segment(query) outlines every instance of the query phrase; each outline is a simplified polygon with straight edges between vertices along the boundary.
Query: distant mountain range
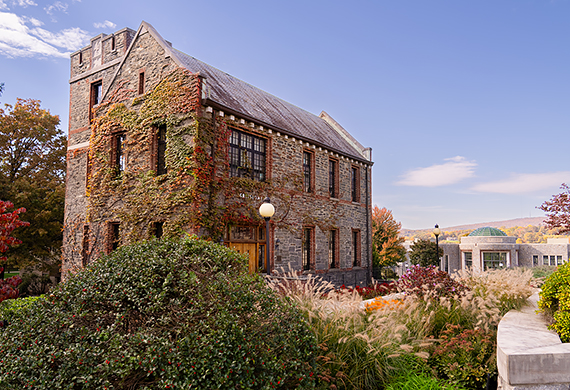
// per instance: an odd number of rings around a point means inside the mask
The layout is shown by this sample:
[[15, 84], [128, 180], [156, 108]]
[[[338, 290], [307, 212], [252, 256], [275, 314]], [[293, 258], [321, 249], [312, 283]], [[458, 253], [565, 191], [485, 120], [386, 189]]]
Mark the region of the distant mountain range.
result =
[[[472, 224], [447, 227], [440, 226], [440, 229], [444, 231], [450, 231], [465, 230], [476, 229], [482, 227], [492, 227], [499, 228], [503, 227], [508, 228], [517, 226], [524, 227], [529, 225], [538, 226], [544, 224], [545, 217], [532, 217], [528, 218], [520, 218], [508, 220], [491, 222], [487, 222]], [[416, 232], [431, 230], [434, 228], [429, 229], [418, 229], [414, 230], [410, 229], [401, 229], [400, 236], [408, 236], [412, 235]]]

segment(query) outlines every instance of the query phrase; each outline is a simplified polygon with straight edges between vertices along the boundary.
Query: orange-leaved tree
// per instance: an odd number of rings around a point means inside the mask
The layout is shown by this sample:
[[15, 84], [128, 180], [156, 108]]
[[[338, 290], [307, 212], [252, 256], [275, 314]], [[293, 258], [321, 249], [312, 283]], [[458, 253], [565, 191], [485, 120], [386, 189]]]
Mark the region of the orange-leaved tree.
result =
[[18, 237], [22, 242], [17, 248], [13, 248], [7, 255], [9, 265], [22, 271], [27, 268], [47, 272], [53, 268], [59, 270], [64, 210], [66, 156], [66, 136], [59, 127], [59, 117], [42, 108], [40, 100], [28, 99], [17, 99], [16, 105], [4, 104], [0, 109], [0, 199], [8, 200], [26, 209], [26, 220], [32, 223], [27, 227], [23, 227], [18, 232]]
[[372, 231], [373, 261], [374, 267], [380, 268], [395, 265], [400, 262], [405, 260], [406, 251], [403, 245], [405, 238], [398, 236], [402, 225], [394, 219], [391, 211], [385, 208], [381, 208], [374, 206], [372, 213]]

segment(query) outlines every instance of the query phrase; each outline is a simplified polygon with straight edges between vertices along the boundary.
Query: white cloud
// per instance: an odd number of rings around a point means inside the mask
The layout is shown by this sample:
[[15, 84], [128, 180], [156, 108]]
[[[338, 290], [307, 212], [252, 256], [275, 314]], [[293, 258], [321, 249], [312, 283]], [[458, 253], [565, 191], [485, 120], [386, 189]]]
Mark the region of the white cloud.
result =
[[31, 30], [32, 34], [38, 37], [47, 43], [73, 51], [74, 51], [82, 47], [84, 42], [89, 38], [89, 34], [77, 27], [76, 28], [66, 29], [57, 33], [53, 33], [44, 29], [38, 28]]
[[34, 26], [38, 27], [44, 24], [43, 22], [39, 20], [32, 17], [23, 16], [19, 17], [25, 22], [23, 23], [29, 23], [33, 25]]
[[54, 11], [60, 11], [66, 13], [67, 11], [68, 5], [67, 3], [63, 3], [60, 1], [56, 1], [55, 3], [44, 8], [44, 9], [49, 15], [53, 15]]
[[474, 176], [474, 168], [478, 165], [473, 161], [467, 161], [463, 156], [456, 156], [456, 157], [445, 159], [445, 163], [423, 168], [419, 168], [409, 171], [403, 175], [401, 180], [396, 183], [398, 185], [412, 186], [429, 187], [435, 187], [453, 184], [467, 178]]
[[95, 23], [93, 24], [95, 28], [109, 28], [114, 29], [116, 26], [116, 24], [110, 21], [106, 20], [104, 22], [100, 23]]
[[557, 188], [563, 183], [570, 183], [570, 171], [562, 171], [560, 172], [543, 173], [533, 174], [514, 174], [508, 179], [483, 183], [476, 185], [471, 188], [473, 191], [490, 193], [511, 194], [529, 193], [551, 188]]
[[[78, 28], [67, 29], [59, 32], [53, 33], [41, 28], [30, 28], [25, 24], [28, 23], [38, 27], [42, 22], [32, 18], [24, 18], [12, 13], [0, 12], [0, 54], [10, 57], [32, 57], [37, 56], [58, 57], [67, 58], [71, 52], [81, 48], [89, 38], [89, 33]], [[69, 50], [66, 52], [60, 51], [57, 47]]]
[[8, 7], [3, 0], [0, 0], [0, 10], [5, 10], [3, 9], [7, 10], [9, 9]]
[[33, 0], [16, 0], [12, 2], [14, 3], [12, 4], [26, 8], [28, 6], [37, 6], [37, 2], [36, 4]]

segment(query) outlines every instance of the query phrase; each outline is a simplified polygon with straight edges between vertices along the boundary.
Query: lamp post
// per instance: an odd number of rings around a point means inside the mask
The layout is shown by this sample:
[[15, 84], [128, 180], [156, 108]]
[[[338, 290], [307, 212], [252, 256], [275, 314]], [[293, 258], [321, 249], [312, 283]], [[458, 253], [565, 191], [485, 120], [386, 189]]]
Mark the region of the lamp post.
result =
[[436, 240], [436, 260], [438, 264], [439, 262], [439, 249], [438, 238], [441, 233], [441, 231], [439, 228], [438, 224], [436, 224], [435, 227], [432, 232], [435, 236]]
[[259, 208], [259, 212], [261, 216], [265, 219], [266, 223], [266, 256], [265, 263], [267, 276], [271, 274], [270, 263], [269, 258], [270, 254], [269, 245], [269, 224], [270, 218], [275, 214], [275, 208], [270, 202], [269, 196], [264, 201], [264, 202]]

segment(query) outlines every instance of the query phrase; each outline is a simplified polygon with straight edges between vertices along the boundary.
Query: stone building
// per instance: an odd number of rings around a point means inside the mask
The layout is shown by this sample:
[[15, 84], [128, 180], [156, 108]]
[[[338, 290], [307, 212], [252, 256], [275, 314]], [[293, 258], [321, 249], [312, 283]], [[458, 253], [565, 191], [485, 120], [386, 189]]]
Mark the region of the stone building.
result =
[[472, 232], [467, 236], [460, 238], [460, 243], [440, 243], [443, 253], [439, 269], [452, 273], [464, 269], [483, 270], [512, 267], [533, 267], [541, 265], [559, 265], [568, 262], [570, 253], [570, 242], [568, 238], [548, 238], [546, 243], [525, 243], [517, 242], [517, 237], [509, 236], [501, 230], [493, 227], [482, 227]]
[[[137, 31], [126, 28], [109, 35], [101, 34], [91, 39], [91, 44], [71, 55], [69, 135], [63, 262], [64, 272], [80, 267], [123, 244], [154, 237], [191, 233], [221, 242], [249, 256], [250, 272], [264, 272], [269, 267], [272, 274], [290, 268], [298, 273], [318, 275], [337, 284], [364, 285], [370, 277], [371, 247], [371, 149], [364, 147], [327, 113], [314, 115], [177, 50], [148, 23], [143, 22]], [[267, 196], [277, 211], [270, 221], [268, 260], [266, 254], [265, 225], [257, 210]]]

